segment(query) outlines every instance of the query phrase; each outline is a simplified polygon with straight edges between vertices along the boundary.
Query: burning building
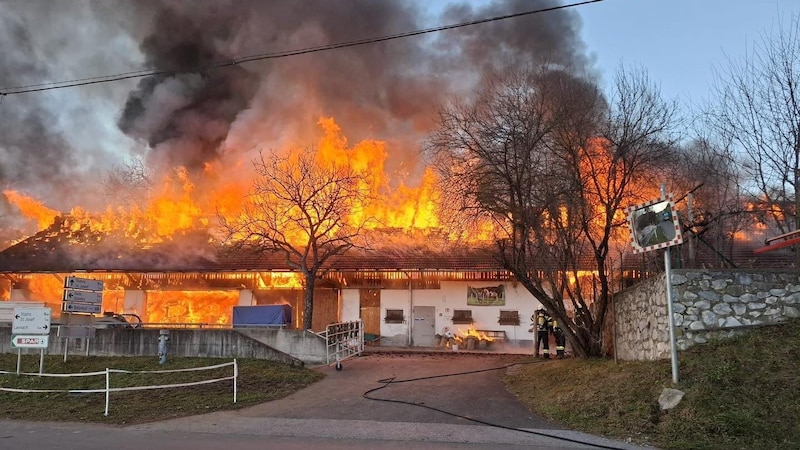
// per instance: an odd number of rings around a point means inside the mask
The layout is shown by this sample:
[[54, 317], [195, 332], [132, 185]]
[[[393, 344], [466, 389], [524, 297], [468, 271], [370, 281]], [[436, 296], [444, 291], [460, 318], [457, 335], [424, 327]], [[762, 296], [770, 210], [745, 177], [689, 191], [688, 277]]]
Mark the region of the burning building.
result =
[[[252, 255], [231, 253], [199, 231], [165, 242], [136, 247], [126, 240], [104, 233], [79, 228], [67, 218], [60, 218], [52, 226], [0, 253], [0, 270], [3, 286], [3, 300], [40, 302], [52, 308], [56, 317], [61, 309], [65, 276], [75, 275], [104, 281], [103, 310], [138, 315], [148, 325], [206, 327], [231, 326], [233, 306], [287, 304], [292, 307], [292, 328], [302, 323], [303, 301], [302, 277], [288, 266], [281, 253]], [[478, 330], [512, 341], [530, 340], [528, 319], [539, 304], [498, 265], [489, 247], [449, 248], [409, 244], [403, 247], [351, 251], [333, 258], [327, 263], [314, 295], [313, 329], [319, 331], [332, 322], [362, 319], [367, 333], [383, 336], [385, 345], [433, 345], [435, 335], [447, 327], [466, 336]]]

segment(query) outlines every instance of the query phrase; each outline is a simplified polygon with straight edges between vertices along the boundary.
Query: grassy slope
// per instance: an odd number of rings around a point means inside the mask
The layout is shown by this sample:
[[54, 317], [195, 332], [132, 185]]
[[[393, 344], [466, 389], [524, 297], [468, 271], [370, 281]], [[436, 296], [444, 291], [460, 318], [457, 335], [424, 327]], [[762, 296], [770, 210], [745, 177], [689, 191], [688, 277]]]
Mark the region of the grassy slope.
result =
[[[670, 449], [800, 449], [799, 408], [800, 322], [794, 321], [783, 325], [766, 327], [732, 339], [696, 346], [679, 354], [679, 385], [673, 386], [670, 360], [615, 363], [611, 360], [561, 360], [515, 367], [506, 378], [508, 388], [533, 410], [575, 429]], [[679, 405], [670, 411], [661, 411], [657, 399], [665, 387], [674, 387], [686, 393]]]
[[[10, 392], [0, 392], [0, 419], [47, 421], [84, 421], [114, 424], [127, 424], [153, 421], [244, 407], [284, 397], [322, 378], [322, 373], [263, 360], [241, 359], [238, 361], [237, 403], [233, 404], [233, 381], [227, 380], [196, 386], [142, 391], [112, 392], [110, 396], [109, 416], [104, 416], [105, 398], [104, 393], [57, 393], [25, 394]], [[86, 357], [70, 356], [65, 364], [62, 356], [45, 356], [44, 374], [104, 371], [107, 367], [136, 371], [176, 369], [208, 366], [231, 362], [231, 359], [175, 358], [160, 366], [156, 357]], [[0, 354], [0, 369], [13, 374], [0, 374], [0, 387], [30, 389], [102, 389], [105, 385], [105, 376], [59, 378], [16, 375], [17, 356], [13, 354]], [[122, 387], [173, 384], [231, 377], [233, 373], [232, 366], [212, 370], [158, 374], [112, 374], [111, 387]], [[27, 355], [22, 358], [21, 372], [39, 373], [39, 355]]]

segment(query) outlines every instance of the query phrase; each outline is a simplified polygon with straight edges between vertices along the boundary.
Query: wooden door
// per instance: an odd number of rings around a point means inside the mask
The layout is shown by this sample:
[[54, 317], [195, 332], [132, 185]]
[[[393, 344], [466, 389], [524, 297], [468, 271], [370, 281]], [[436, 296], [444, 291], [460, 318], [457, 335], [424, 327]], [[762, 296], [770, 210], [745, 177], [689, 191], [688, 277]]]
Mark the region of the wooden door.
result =
[[380, 336], [381, 313], [380, 300], [380, 289], [360, 289], [360, 317], [364, 324], [364, 333]]

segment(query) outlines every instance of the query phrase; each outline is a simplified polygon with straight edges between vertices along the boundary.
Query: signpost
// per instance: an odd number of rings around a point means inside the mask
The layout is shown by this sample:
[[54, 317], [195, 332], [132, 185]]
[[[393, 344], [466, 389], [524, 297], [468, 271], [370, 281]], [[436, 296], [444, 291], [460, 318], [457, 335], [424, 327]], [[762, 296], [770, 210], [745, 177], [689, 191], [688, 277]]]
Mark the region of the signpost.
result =
[[[104, 283], [98, 280], [69, 276], [65, 278], [62, 300], [62, 311], [67, 319], [68, 324], [63, 331], [59, 328], [59, 336], [65, 337], [64, 350], [64, 361], [66, 362], [70, 337], [87, 339], [86, 349], [88, 354], [88, 339], [94, 336], [94, 329], [88, 330], [93, 320], [93, 314], [101, 313]], [[74, 326], [80, 322], [82, 326]]]
[[89, 313], [93, 314], [100, 313], [101, 309], [101, 305], [99, 304], [82, 303], [68, 302], [64, 302], [62, 306], [62, 311], [66, 312], [75, 313]]
[[75, 276], [70, 276], [65, 279], [65, 289], [75, 289], [89, 291], [103, 291], [103, 282], [97, 280], [74, 277]]
[[102, 302], [102, 292], [90, 291], [64, 290], [63, 301], [80, 302], [84, 303], [101, 304]]
[[35, 307], [31, 308], [15, 308], [12, 324], [12, 333], [11, 346], [18, 349], [17, 373], [19, 376], [21, 364], [21, 348], [40, 348], [40, 364], [39, 373], [42, 373], [44, 353], [44, 349], [48, 347], [49, 339], [51, 316], [52, 308], [42, 307]]
[[48, 347], [49, 341], [49, 335], [14, 335], [11, 340], [11, 344], [12, 348], [39, 348], [43, 349]]
[[33, 307], [31, 308], [15, 308], [12, 324], [12, 334], [49, 334], [50, 330], [51, 314], [51, 308], [43, 307]]
[[674, 384], [678, 384], [678, 370], [672, 299], [671, 268], [670, 247], [683, 243], [682, 232], [671, 195], [666, 193], [666, 184], [661, 184], [661, 198], [639, 205], [631, 207], [626, 210], [629, 218], [629, 226], [631, 233], [631, 240], [634, 254], [660, 249], [664, 249], [664, 258], [666, 282], [666, 296], [670, 344], [671, 352], [672, 380]]

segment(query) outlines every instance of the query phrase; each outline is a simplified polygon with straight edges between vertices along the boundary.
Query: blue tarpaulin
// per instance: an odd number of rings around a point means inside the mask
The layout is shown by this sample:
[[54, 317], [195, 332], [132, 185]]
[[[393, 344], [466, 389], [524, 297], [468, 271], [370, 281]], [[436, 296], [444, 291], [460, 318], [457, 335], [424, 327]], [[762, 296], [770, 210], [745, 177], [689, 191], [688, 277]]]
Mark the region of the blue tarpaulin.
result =
[[291, 324], [292, 320], [292, 309], [290, 305], [258, 305], [254, 306], [233, 306], [233, 326], [287, 326]]

